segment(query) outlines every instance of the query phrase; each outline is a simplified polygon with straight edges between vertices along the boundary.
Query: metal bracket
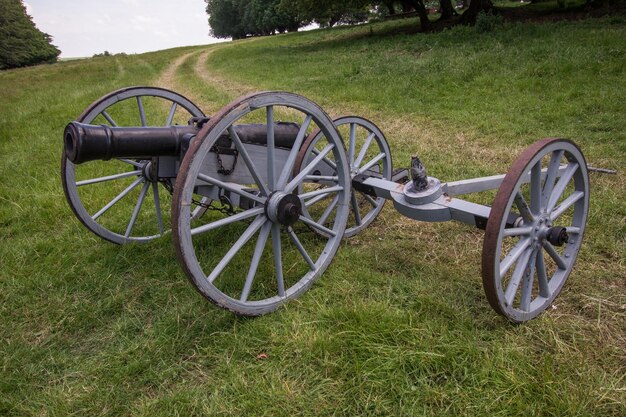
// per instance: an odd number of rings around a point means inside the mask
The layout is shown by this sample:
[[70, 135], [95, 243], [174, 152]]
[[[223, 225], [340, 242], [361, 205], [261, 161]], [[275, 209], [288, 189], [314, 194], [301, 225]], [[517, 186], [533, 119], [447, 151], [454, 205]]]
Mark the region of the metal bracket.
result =
[[[352, 179], [352, 187], [356, 190], [373, 197], [378, 197], [376, 193], [376, 187], [369, 184], [365, 184], [366, 180], [374, 178], [382, 181], [382, 175], [368, 170], [366, 173], [357, 175]], [[393, 171], [391, 181], [396, 185], [400, 184], [401, 185], [409, 181], [409, 170], [400, 168]]]
[[409, 181], [409, 173], [408, 169], [398, 168], [400, 169], [395, 169], [392, 174], [392, 178], [391, 180], [396, 183], [400, 183], [403, 184]]
[[355, 176], [352, 180], [352, 186], [355, 190], [363, 193], [373, 197], [377, 197], [374, 186], [368, 185], [364, 183], [370, 176], [364, 174], [360, 174]]

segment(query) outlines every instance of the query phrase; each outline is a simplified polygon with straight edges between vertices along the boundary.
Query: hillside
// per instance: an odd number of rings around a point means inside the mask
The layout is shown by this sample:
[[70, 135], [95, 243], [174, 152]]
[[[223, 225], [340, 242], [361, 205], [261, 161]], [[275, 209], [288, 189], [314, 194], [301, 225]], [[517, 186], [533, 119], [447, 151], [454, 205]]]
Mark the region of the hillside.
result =
[[[626, 119], [625, 21], [618, 19], [591, 19], [582, 21], [539, 24], [508, 24], [484, 35], [464, 26], [430, 35], [405, 33], [413, 21], [391, 22], [252, 39], [202, 47], [179, 48], [147, 54], [96, 58], [0, 72], [0, 409], [1, 415], [399, 415], [623, 415], [625, 398], [626, 214]], [[408, 167], [411, 155], [419, 154], [432, 175], [446, 181], [505, 173], [517, 155], [535, 140], [549, 136], [566, 136], [580, 144], [590, 165], [619, 171], [617, 175], [592, 173], [590, 214], [584, 244], [576, 266], [553, 308], [524, 325], [512, 325], [490, 308], [481, 285], [480, 261], [483, 232], [457, 223], [420, 223], [401, 217], [389, 203], [376, 221], [357, 237], [343, 241], [331, 266], [306, 294], [275, 313], [258, 318], [242, 318], [216, 308], [194, 291], [178, 264], [169, 235], [145, 245], [119, 246], [104, 242], [85, 229], [69, 208], [58, 178], [63, 128], [99, 96], [129, 85], [154, 85], [179, 91], [210, 115], [241, 94], [258, 90], [287, 90], [312, 98], [332, 115], [354, 114], [370, 118], [385, 132], [397, 167]], [[476, 200], [489, 205], [493, 193]]]

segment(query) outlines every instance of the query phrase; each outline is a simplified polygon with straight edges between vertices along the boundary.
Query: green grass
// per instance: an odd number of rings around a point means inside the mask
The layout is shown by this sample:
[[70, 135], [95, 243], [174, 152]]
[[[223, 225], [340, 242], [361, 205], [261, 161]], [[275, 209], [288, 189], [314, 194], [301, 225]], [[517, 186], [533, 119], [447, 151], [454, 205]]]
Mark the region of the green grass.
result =
[[[450, 415], [623, 415], [626, 398], [624, 381], [626, 242], [626, 128], [625, 25], [613, 19], [544, 25], [509, 25], [485, 35], [464, 27], [429, 36], [396, 33], [416, 22], [391, 22], [214, 45], [206, 63], [196, 63], [205, 48], [183, 48], [141, 55], [82, 60], [0, 73], [0, 385], [0, 415]], [[490, 309], [480, 286], [480, 251], [482, 232], [455, 223], [425, 224], [402, 218], [389, 206], [365, 232], [343, 243], [330, 268], [308, 293], [274, 314], [247, 320], [215, 308], [192, 289], [177, 263], [169, 237], [147, 245], [115, 246], [97, 239], [76, 220], [66, 204], [58, 176], [62, 127], [99, 96], [122, 86], [163, 82], [161, 75], [178, 57], [190, 53], [169, 82], [210, 113], [248, 89], [277, 89], [298, 92], [316, 100], [333, 115], [353, 113], [371, 118], [388, 135], [396, 166], [407, 166], [411, 154], [419, 152], [431, 173], [444, 181], [505, 172], [517, 153], [534, 140], [551, 135], [567, 136], [580, 143], [590, 164], [620, 170], [615, 176], [591, 174], [592, 202], [585, 243], [576, 268], [552, 310], [522, 326], [511, 325]], [[204, 67], [204, 79], [195, 70]]]

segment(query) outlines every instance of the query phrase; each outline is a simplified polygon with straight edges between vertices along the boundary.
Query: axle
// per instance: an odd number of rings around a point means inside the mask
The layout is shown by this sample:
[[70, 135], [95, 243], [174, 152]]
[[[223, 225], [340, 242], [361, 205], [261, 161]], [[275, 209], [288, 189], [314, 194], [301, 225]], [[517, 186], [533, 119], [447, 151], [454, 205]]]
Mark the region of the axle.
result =
[[[65, 154], [68, 160], [75, 164], [96, 160], [108, 160], [112, 158], [138, 158], [145, 159], [162, 156], [178, 156], [182, 158], [190, 142], [200, 132], [200, 127], [194, 124], [163, 127], [112, 127], [104, 125], [92, 125], [75, 122], [71, 122], [66, 127], [64, 133]], [[265, 144], [267, 139], [267, 126], [260, 124], [244, 124], [234, 126], [235, 131], [243, 143]], [[274, 124], [275, 146], [291, 149], [299, 130], [299, 126], [294, 123], [279, 123]], [[216, 145], [222, 148], [230, 148], [232, 143], [227, 133], [218, 138]]]
[[[381, 197], [393, 201], [396, 210], [407, 217], [422, 221], [438, 222], [442, 221], [455, 220], [484, 229], [491, 212], [490, 207], [460, 199], [454, 196], [485, 191], [499, 188], [506, 175], [500, 175], [443, 183], [435, 178], [425, 176], [426, 169], [417, 157], [413, 157], [411, 171], [412, 181], [403, 185], [367, 174], [355, 176], [351, 182], [354, 189], [374, 197]], [[556, 246], [561, 246], [568, 241], [567, 230], [556, 227], [548, 229], [547, 240]], [[517, 213], [511, 211], [507, 219], [507, 227], [514, 227], [520, 217]], [[565, 172], [566, 166], [562, 165], [557, 169], [555, 174], [558, 179]], [[540, 171], [540, 181], [544, 181], [547, 174], [547, 168]], [[530, 182], [530, 173], [521, 177], [522, 184]]]

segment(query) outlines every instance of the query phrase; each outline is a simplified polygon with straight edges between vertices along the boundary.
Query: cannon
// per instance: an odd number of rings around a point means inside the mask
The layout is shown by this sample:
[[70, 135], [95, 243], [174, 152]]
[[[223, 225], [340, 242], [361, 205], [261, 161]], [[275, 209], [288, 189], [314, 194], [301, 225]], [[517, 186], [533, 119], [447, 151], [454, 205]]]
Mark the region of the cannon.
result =
[[[517, 324], [534, 318], [552, 304], [573, 269], [582, 242], [589, 205], [589, 182], [586, 162], [580, 148], [568, 139], [550, 138], [537, 141], [520, 154], [506, 174], [449, 182], [430, 177], [422, 161], [414, 156], [408, 169], [393, 169], [390, 146], [381, 130], [371, 121], [354, 115], [331, 119], [321, 107], [300, 95], [283, 92], [262, 92], [241, 97], [208, 117], [186, 97], [163, 88], [131, 87], [111, 93], [94, 102], [64, 130], [61, 176], [65, 195], [74, 214], [93, 234], [116, 244], [150, 241], [171, 233], [180, 265], [195, 288], [211, 302], [236, 314], [254, 316], [268, 313], [304, 293], [332, 262], [342, 240], [358, 234], [376, 219], [388, 199], [403, 216], [421, 221], [438, 222], [453, 220], [483, 229], [482, 282], [489, 303], [495, 311]], [[497, 189], [492, 206], [481, 205], [458, 196]]]

